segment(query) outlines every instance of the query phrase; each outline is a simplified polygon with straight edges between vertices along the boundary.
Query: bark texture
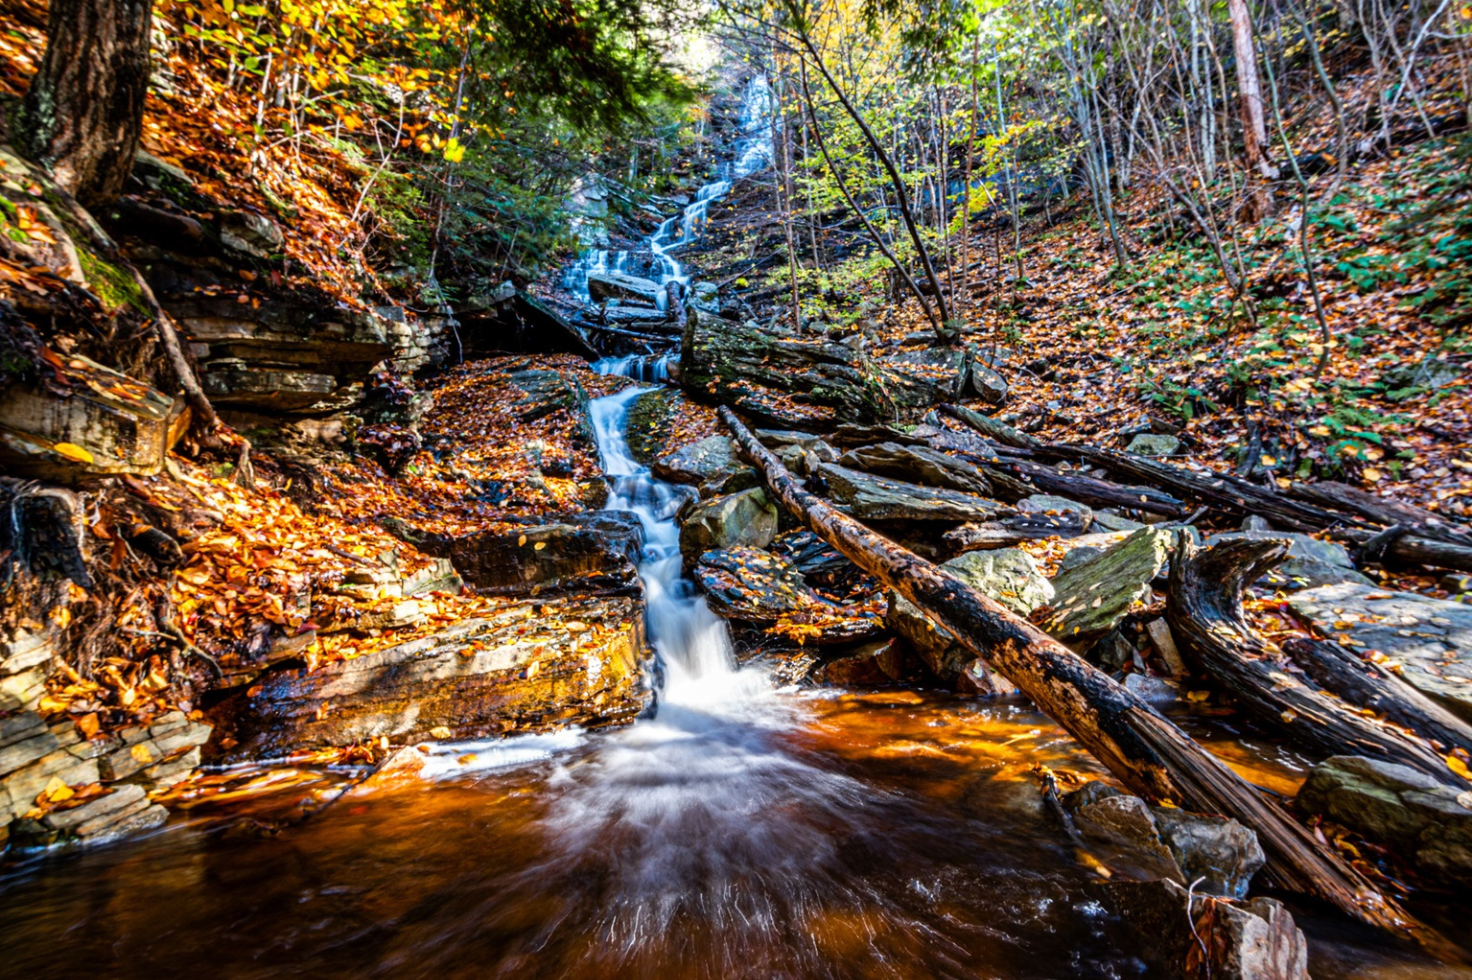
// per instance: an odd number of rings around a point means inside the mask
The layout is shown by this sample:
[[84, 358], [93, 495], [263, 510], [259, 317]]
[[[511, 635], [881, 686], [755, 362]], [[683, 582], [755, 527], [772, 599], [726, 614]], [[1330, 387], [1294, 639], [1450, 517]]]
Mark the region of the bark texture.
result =
[[903, 596], [1006, 678], [1060, 724], [1132, 791], [1158, 800], [1168, 799], [1199, 811], [1227, 815], [1255, 830], [1268, 857], [1268, 873], [1279, 886], [1327, 901], [1355, 919], [1396, 933], [1411, 932], [1424, 944], [1447, 956], [1457, 955], [1444, 938], [1414, 920], [1283, 811], [1277, 802], [1247, 783], [1143, 701], [1030, 624], [952, 576], [841, 513], [804, 488], [726, 406], [720, 414], [742, 448], [761, 469], [772, 492], [790, 512], [846, 557]]
[[150, 74], [150, 32], [153, 0], [52, 0], [49, 10], [47, 48], [24, 101], [20, 131], [27, 153], [51, 170], [57, 183], [87, 206], [117, 198], [132, 168], [140, 139], [145, 98]]

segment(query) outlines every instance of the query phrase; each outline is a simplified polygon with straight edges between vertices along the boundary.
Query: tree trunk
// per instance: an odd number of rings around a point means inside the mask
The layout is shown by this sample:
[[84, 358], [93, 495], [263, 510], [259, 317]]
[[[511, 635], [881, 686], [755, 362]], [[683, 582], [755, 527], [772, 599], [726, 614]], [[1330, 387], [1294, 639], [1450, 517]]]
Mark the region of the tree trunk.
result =
[[1265, 123], [1264, 106], [1257, 66], [1257, 54], [1248, 0], [1229, 0], [1229, 14], [1232, 26], [1237, 79], [1243, 132], [1245, 162], [1248, 175], [1248, 200], [1244, 213], [1244, 220], [1254, 223], [1272, 212], [1271, 192], [1263, 183], [1274, 176], [1266, 157], [1268, 141]]
[[1298, 672], [1279, 648], [1259, 637], [1246, 623], [1241, 600], [1242, 588], [1287, 556], [1287, 541], [1241, 540], [1225, 542], [1202, 552], [1184, 535], [1171, 561], [1166, 619], [1186, 661], [1229, 691], [1252, 717], [1308, 750], [1321, 755], [1357, 754], [1411, 767], [1440, 780], [1449, 772], [1443, 758], [1426, 743], [1368, 717], [1325, 694]]
[[140, 140], [145, 99], [150, 73], [149, 44], [153, 0], [51, 0], [46, 52], [24, 100], [19, 130], [24, 149], [53, 173], [55, 181], [85, 205], [104, 203], [118, 197], [132, 168]]
[[1277, 803], [1241, 779], [1144, 702], [1047, 635], [957, 579], [836, 510], [806, 490], [725, 406], [719, 412], [738, 443], [764, 473], [768, 487], [790, 512], [850, 560], [907, 599], [1015, 685], [1062, 726], [1132, 791], [1206, 812], [1230, 815], [1257, 832], [1268, 859], [1268, 873], [1281, 887], [1324, 899], [1355, 919], [1400, 934], [1410, 930], [1426, 945], [1449, 957], [1458, 955], [1444, 938], [1415, 921], [1284, 812]]

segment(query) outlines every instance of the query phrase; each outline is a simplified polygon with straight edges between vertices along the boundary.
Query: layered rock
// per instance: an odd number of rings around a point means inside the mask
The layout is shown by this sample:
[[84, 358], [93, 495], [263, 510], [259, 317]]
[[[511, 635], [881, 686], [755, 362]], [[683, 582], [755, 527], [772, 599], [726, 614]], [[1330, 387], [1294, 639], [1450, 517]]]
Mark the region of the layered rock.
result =
[[1472, 606], [1403, 592], [1394, 592], [1349, 582], [1300, 591], [1288, 601], [1291, 609], [1330, 637], [1346, 637], [1362, 654], [1377, 651], [1401, 665], [1397, 672], [1402, 679], [1461, 716], [1472, 720], [1472, 661], [1463, 654], [1472, 647]]
[[229, 760], [244, 760], [383, 738], [417, 742], [444, 728], [456, 739], [552, 729], [572, 722], [591, 727], [629, 721], [648, 707], [651, 695], [644, 677], [649, 654], [644, 638], [642, 601], [630, 598], [607, 597], [542, 603], [528, 600], [510, 604], [493, 616], [462, 621], [436, 633], [309, 671], [278, 671], [266, 676], [231, 706]]
[[166, 455], [183, 430], [183, 405], [161, 392], [79, 355], [53, 356], [52, 377], [45, 386], [13, 384], [0, 391], [0, 467], [9, 473], [67, 482], [86, 476], [126, 474], [151, 475], [161, 471]]
[[1012, 511], [996, 501], [969, 493], [921, 486], [857, 471], [835, 464], [821, 464], [816, 469], [827, 484], [830, 495], [849, 515], [861, 520], [941, 521], [946, 522], [983, 521]]
[[1440, 883], [1466, 891], [1472, 883], [1472, 791], [1465, 782], [1439, 781], [1402, 765], [1358, 756], [1334, 756], [1315, 768], [1294, 801], [1301, 811], [1333, 820], [1377, 843], [1393, 846], [1423, 874]]

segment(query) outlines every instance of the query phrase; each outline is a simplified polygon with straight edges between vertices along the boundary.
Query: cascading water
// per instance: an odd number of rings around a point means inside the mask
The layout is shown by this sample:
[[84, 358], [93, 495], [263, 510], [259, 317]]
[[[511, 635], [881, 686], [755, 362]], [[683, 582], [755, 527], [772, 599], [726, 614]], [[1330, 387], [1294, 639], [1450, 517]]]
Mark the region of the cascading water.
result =
[[[674, 252], [698, 239], [706, 224], [710, 204], [727, 193], [736, 181], [771, 166], [774, 150], [772, 109], [773, 97], [767, 78], [759, 75], [751, 79], [744, 90], [739, 116], [739, 135], [734, 148], [734, 159], [722, 165], [717, 179], [701, 187], [693, 200], [680, 213], [664, 220], [649, 240], [648, 249], [655, 259], [650, 278], [663, 285], [675, 280], [688, 285], [688, 277]], [[628, 272], [629, 251], [587, 250], [567, 268], [563, 281], [564, 289], [586, 302], [591, 302], [587, 286], [588, 275], [602, 272]]]

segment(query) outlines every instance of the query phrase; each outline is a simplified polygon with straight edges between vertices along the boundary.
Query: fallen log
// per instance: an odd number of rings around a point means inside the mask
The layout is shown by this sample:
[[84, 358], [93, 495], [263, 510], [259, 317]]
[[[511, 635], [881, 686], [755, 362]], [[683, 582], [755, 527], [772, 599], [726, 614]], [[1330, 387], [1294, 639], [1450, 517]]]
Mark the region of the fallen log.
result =
[[1087, 530], [1077, 514], [1068, 514], [1057, 517], [1040, 514], [1018, 514], [998, 521], [964, 524], [945, 533], [942, 541], [955, 553], [1008, 548], [1027, 541], [1056, 537], [1071, 538], [1082, 536]]
[[1189, 512], [1178, 499], [1149, 487], [1123, 486], [1080, 473], [1065, 473], [1043, 464], [1012, 458], [998, 458], [988, 462], [977, 461], [980, 468], [990, 476], [999, 470], [1006, 472], [1037, 487], [1037, 492], [1058, 495], [1097, 507], [1132, 508], [1172, 518], [1184, 518]]
[[1199, 474], [1187, 469], [1141, 456], [1113, 450], [1073, 445], [1051, 445], [1043, 448], [1043, 455], [1064, 459], [1084, 460], [1110, 471], [1161, 487], [1181, 496], [1191, 498], [1238, 513], [1264, 517], [1277, 526], [1298, 531], [1313, 531], [1359, 521], [1311, 504], [1291, 499], [1270, 489], [1237, 477], [1217, 473]]
[[1403, 566], [1423, 565], [1465, 572], [1472, 572], [1472, 545], [1451, 543], [1441, 540], [1434, 540], [1414, 534], [1413, 529], [1402, 525], [1395, 525], [1381, 532], [1357, 528], [1342, 528], [1330, 530], [1330, 536], [1357, 546], [1360, 563]]
[[1246, 621], [1241, 598], [1243, 588], [1288, 556], [1288, 542], [1280, 540], [1232, 540], [1201, 551], [1187, 535], [1181, 535], [1171, 562], [1166, 614], [1171, 632], [1186, 662], [1227, 689], [1251, 716], [1309, 751], [1322, 755], [1363, 755], [1405, 765], [1439, 779], [1448, 773], [1446, 761], [1426, 743], [1358, 712], [1314, 686], [1276, 645], [1262, 638]]
[[767, 486], [791, 513], [851, 561], [906, 598], [1014, 685], [1059, 723], [1133, 792], [1159, 800], [1170, 800], [1199, 811], [1229, 815], [1257, 832], [1268, 859], [1268, 874], [1281, 887], [1323, 899], [1355, 919], [1395, 933], [1410, 934], [1440, 955], [1456, 959], [1459, 954], [1446, 940], [1416, 921], [1284, 812], [1275, 801], [1240, 778], [1143, 701], [1030, 624], [948, 574], [841, 513], [805, 489], [725, 405], [719, 411], [735, 440], [765, 474]]
[[1386, 666], [1362, 658], [1352, 650], [1330, 640], [1303, 637], [1288, 639], [1281, 648], [1295, 664], [1324, 689], [1351, 704], [1374, 711], [1391, 721], [1443, 746], [1445, 751], [1458, 747], [1472, 751], [1472, 726], [1419, 691]]
[[1032, 436], [994, 419], [959, 405], [944, 403], [938, 406], [939, 409], [991, 440], [1019, 449], [1040, 449], [1044, 445]]

